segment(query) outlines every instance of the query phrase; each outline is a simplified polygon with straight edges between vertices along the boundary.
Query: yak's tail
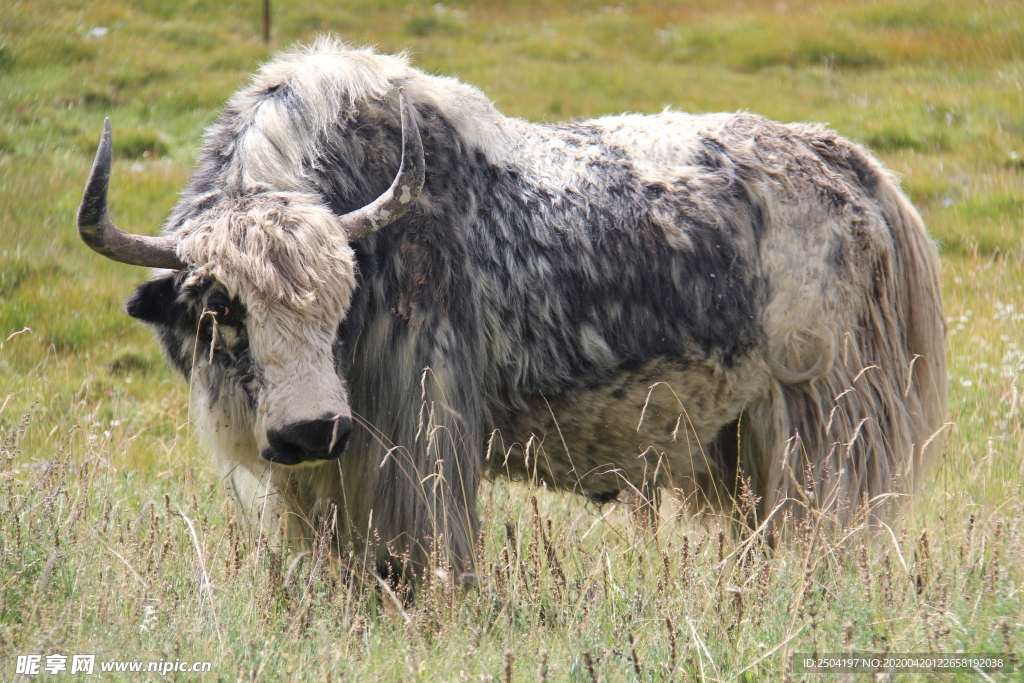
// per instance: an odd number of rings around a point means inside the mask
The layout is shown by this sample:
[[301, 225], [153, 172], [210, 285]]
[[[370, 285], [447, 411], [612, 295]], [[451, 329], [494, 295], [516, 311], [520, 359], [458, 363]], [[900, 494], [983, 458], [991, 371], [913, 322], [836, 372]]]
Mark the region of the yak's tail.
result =
[[[765, 400], [750, 408], [740, 421], [741, 467], [753, 476], [762, 495], [761, 515], [773, 510], [801, 517], [809, 510], [821, 511], [840, 524], [849, 523], [868, 511], [874, 516], [891, 509], [899, 494], [912, 492], [926, 465], [942, 451], [947, 392], [945, 345], [946, 328], [939, 287], [937, 253], [916, 210], [884, 169], [863, 151], [845, 142], [842, 174], [858, 183], [872, 204], [879, 228], [870, 236], [855, 235], [851, 240], [858, 252], [847, 267], [860, 269], [847, 281], [856, 285], [843, 290], [849, 304], [821, 314], [816, 323], [787, 331], [771, 360], [774, 377]], [[790, 370], [785, 354], [797, 344], [818, 348], [814, 361], [802, 372]]]

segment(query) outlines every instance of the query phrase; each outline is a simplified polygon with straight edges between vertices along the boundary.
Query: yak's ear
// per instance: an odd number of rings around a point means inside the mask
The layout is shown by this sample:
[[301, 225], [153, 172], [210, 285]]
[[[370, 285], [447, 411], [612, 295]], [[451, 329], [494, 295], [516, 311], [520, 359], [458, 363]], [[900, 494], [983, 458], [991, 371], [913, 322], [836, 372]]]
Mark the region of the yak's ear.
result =
[[174, 319], [174, 310], [177, 293], [173, 275], [168, 275], [151, 280], [139, 286], [136, 292], [127, 300], [125, 309], [127, 314], [144, 322], [155, 324], [173, 325]]

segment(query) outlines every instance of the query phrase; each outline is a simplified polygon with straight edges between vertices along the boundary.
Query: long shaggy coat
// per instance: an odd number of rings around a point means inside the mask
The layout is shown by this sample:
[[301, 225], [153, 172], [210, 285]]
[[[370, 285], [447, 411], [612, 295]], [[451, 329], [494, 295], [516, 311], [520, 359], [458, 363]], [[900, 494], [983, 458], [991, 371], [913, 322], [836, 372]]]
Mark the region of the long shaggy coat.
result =
[[[411, 68], [407, 60], [322, 40], [266, 65], [208, 130], [195, 174], [165, 226], [188, 270], [160, 272], [129, 301], [129, 313], [154, 324], [172, 360], [192, 384], [194, 413], [242, 509], [270, 532], [281, 528], [298, 540], [324, 528], [384, 566], [422, 567], [434, 561], [469, 570], [477, 531], [476, 494], [481, 475], [509, 476], [583, 494], [599, 502], [671, 488], [698, 506], [730, 506], [743, 477], [758, 497], [760, 518], [780, 509], [826, 511], [841, 521], [895, 493], [907, 492], [938, 447], [946, 400], [945, 332], [935, 254], [918, 214], [879, 163], [862, 148], [817, 125], [781, 125], [750, 114], [615, 116], [555, 125], [535, 124], [502, 116], [476, 88]], [[426, 186], [408, 213], [389, 227], [350, 245], [335, 218], [372, 201], [392, 180], [402, 149], [396, 88], [403, 87], [420, 126], [426, 158]], [[260, 439], [275, 415], [300, 416], [320, 410], [327, 400], [347, 405], [358, 428], [340, 460], [299, 468], [259, 460]], [[217, 323], [207, 320], [211, 296], [231, 303]]]

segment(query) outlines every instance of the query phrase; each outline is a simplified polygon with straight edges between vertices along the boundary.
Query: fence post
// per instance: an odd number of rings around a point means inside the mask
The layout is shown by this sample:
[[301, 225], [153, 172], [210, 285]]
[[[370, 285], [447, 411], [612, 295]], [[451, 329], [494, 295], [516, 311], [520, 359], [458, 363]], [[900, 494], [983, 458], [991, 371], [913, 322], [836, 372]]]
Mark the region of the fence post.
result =
[[263, 0], [263, 39], [264, 43], [269, 45], [271, 33], [271, 0]]

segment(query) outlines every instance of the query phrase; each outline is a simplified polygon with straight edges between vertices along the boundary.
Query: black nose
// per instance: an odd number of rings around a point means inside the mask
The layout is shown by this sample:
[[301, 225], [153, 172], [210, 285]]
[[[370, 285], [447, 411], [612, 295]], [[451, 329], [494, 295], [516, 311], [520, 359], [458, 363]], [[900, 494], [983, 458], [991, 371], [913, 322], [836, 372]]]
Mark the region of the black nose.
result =
[[263, 459], [283, 465], [294, 465], [312, 461], [337, 459], [346, 450], [351, 432], [351, 419], [347, 417], [337, 417], [331, 416], [314, 420], [292, 423], [279, 430], [269, 430], [267, 434], [269, 445], [260, 453]]

